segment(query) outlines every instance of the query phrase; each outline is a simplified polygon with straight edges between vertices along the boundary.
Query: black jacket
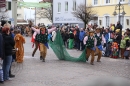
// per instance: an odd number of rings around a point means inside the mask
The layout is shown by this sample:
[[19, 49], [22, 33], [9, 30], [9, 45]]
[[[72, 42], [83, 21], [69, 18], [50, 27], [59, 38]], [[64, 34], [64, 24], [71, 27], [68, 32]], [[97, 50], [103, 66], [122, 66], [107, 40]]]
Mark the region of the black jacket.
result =
[[3, 47], [3, 38], [1, 32], [0, 35], [0, 58], [4, 59], [4, 53], [3, 50], [4, 52]]
[[120, 29], [120, 35], [122, 32], [122, 25], [121, 24], [117, 24], [114, 31], [115, 33], [116, 29]]
[[72, 33], [70, 33], [69, 36], [70, 39], [74, 39], [74, 34]]
[[4, 46], [5, 56], [12, 55], [12, 50], [14, 47], [15, 43], [13, 39], [10, 35], [4, 34], [3, 35]]
[[119, 34], [121, 33], [116, 34], [116, 36], [118, 37], [114, 38], [114, 41], [118, 43], [119, 45], [121, 42], [122, 35]]
[[75, 36], [75, 41], [78, 41], [76, 42], [80, 41], [79, 36], [80, 31], [78, 29]]

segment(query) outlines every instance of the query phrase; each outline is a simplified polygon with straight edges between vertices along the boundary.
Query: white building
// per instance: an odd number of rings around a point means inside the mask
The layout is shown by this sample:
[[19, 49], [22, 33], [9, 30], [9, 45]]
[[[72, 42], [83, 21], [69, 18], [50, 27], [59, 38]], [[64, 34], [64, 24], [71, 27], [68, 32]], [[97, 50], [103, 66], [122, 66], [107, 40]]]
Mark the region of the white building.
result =
[[53, 23], [59, 24], [63, 23], [76, 24], [80, 24], [78, 25], [83, 27], [83, 22], [73, 16], [72, 12], [76, 11], [76, 7], [81, 4], [84, 4], [85, 6], [85, 0], [53, 0]]
[[6, 5], [5, 7], [0, 8], [1, 12], [0, 10], [0, 16], [1, 20], [6, 20], [7, 21], [12, 25], [17, 25], [17, 0], [2, 0], [0, 1], [5, 1]]

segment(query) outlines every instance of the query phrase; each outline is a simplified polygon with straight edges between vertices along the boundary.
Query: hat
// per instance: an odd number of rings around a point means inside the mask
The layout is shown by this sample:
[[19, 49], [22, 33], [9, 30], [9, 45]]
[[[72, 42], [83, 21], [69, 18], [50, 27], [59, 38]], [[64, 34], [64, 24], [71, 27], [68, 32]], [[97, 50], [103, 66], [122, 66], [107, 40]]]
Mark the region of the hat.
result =
[[92, 29], [90, 29], [89, 33], [94, 33], [94, 30]]
[[120, 29], [116, 29], [116, 32], [120, 32]]
[[96, 30], [101, 30], [101, 28], [96, 28]]

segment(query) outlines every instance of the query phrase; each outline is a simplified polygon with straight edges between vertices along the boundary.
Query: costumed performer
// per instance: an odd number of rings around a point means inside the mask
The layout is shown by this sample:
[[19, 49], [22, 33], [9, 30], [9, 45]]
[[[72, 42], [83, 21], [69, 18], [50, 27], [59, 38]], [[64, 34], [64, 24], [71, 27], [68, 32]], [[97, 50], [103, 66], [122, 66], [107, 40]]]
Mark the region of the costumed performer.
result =
[[85, 44], [87, 48], [86, 49], [86, 54], [87, 58], [85, 59], [88, 59], [91, 54], [91, 57], [92, 55], [91, 60], [90, 64], [93, 65], [94, 65], [94, 59], [95, 55], [94, 57], [95, 47], [97, 43], [96, 38], [94, 36], [94, 31], [92, 30], [90, 30], [88, 36], [85, 37], [83, 43], [84, 41], [84, 46]]
[[[38, 42], [35, 38], [36, 38], [37, 32], [34, 32], [32, 38], [31, 42], [33, 43], [33, 47], [35, 44], [35, 49], [33, 51], [32, 56], [33, 58], [36, 52], [39, 47], [39, 43]], [[39, 27], [34, 27], [37, 29], [39, 29]]]
[[[104, 36], [103, 35], [102, 33], [101, 35], [101, 28], [96, 28], [96, 32], [95, 37], [97, 41], [96, 48], [96, 54], [94, 55], [98, 55], [97, 62], [102, 62], [100, 61], [101, 59], [103, 49], [103, 47], [106, 47], [106, 41]], [[102, 41], [104, 45], [102, 47]]]
[[18, 63], [22, 63], [23, 62], [24, 52], [24, 48], [23, 44], [25, 43], [25, 39], [21, 34], [20, 30], [18, 30], [17, 33], [14, 38], [15, 42], [15, 49], [17, 49], [16, 54], [16, 62]]
[[32, 26], [32, 31], [33, 29], [36, 33], [37, 31], [37, 35], [35, 39], [39, 42], [40, 46], [40, 55], [41, 53], [40, 60], [41, 58], [43, 62], [45, 62], [45, 58], [47, 53], [47, 48], [49, 48], [48, 43], [48, 33], [49, 35], [52, 31], [56, 30], [56, 27], [50, 29], [46, 29], [46, 28], [47, 27], [44, 26], [40, 27], [40, 29], [37, 29], [33, 27]]

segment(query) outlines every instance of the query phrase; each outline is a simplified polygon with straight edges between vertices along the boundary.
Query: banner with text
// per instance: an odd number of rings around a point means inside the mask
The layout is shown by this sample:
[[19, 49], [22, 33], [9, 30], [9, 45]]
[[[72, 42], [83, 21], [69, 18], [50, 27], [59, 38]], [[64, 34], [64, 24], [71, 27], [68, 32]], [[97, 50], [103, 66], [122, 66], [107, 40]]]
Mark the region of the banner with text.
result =
[[23, 7], [40, 7], [47, 8], [51, 7], [51, 3], [40, 3], [28, 2], [18, 2], [18, 6]]

